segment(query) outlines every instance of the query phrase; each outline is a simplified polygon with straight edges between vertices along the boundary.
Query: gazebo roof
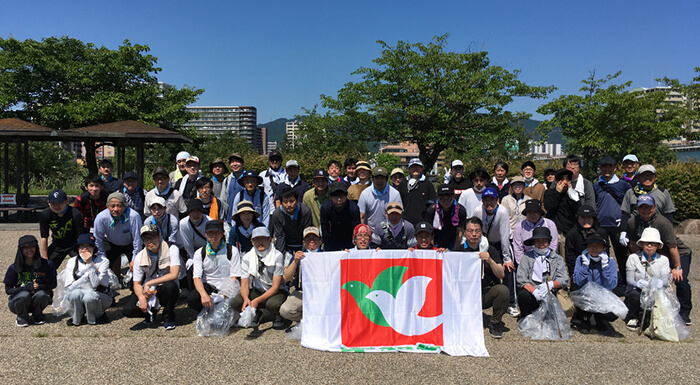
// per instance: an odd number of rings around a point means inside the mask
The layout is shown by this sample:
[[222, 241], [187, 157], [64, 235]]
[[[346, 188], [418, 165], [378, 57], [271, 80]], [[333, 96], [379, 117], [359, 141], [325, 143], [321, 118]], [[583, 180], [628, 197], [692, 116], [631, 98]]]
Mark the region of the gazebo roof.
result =
[[0, 140], [15, 139], [27, 139], [36, 141], [45, 140], [58, 140], [58, 130], [53, 129], [15, 118], [8, 118], [4, 119], [0, 119]]
[[58, 135], [64, 140], [83, 141], [87, 139], [102, 140], [156, 142], [162, 143], [167, 142], [182, 143], [187, 142], [191, 143], [192, 140], [176, 132], [147, 124], [131, 120], [70, 129], [60, 131]]

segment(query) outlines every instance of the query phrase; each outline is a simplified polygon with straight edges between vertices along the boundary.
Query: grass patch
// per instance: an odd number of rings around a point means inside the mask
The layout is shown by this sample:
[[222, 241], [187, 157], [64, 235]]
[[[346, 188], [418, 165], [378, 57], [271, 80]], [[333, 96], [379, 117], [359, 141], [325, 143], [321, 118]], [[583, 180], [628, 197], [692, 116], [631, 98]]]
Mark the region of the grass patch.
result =
[[32, 335], [35, 337], [38, 338], [44, 338], [49, 336], [49, 334], [45, 332], [38, 332]]

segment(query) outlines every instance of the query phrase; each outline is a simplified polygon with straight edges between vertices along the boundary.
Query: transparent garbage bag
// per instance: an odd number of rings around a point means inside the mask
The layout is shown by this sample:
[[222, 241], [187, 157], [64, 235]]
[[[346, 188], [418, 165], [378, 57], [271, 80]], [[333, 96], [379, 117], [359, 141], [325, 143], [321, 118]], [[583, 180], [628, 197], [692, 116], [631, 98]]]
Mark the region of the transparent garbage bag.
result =
[[[212, 296], [212, 307], [204, 307], [197, 317], [196, 328], [198, 336], [217, 337], [221, 337], [225, 336], [230, 327], [234, 325], [234, 318], [236, 313], [231, 307], [231, 301], [220, 295], [216, 294]], [[214, 304], [214, 296], [217, 296], [217, 302]]]
[[572, 337], [572, 331], [565, 313], [558, 301], [554, 298], [554, 294], [546, 296], [540, 303], [540, 306], [532, 313], [518, 322], [518, 330], [521, 335], [528, 337], [534, 340], [566, 340]]
[[286, 339], [295, 340], [300, 341], [302, 337], [303, 319], [300, 321], [294, 326], [290, 329], [286, 336]]
[[250, 327], [255, 317], [256, 311], [255, 307], [249, 306], [248, 307], [247, 307], [240, 313], [240, 317], [238, 322], [238, 326], [245, 328], [246, 328]]
[[85, 274], [75, 281], [67, 285], [66, 282], [68, 279], [72, 279], [72, 272], [65, 269], [57, 275], [57, 285], [52, 304], [52, 313], [56, 316], [61, 316], [68, 313], [72, 310], [72, 305], [67, 296], [74, 290], [92, 289], [89, 278], [89, 274]]
[[647, 310], [647, 318], [649, 310], [651, 313], [649, 327], [644, 331], [645, 335], [662, 340], [676, 342], [684, 340], [689, 337], [690, 332], [679, 314], [680, 306], [675, 294], [671, 290], [664, 288], [662, 282], [654, 276], [647, 287], [642, 290], [641, 300], [643, 308]]
[[621, 319], [625, 319], [628, 310], [623, 301], [611, 291], [594, 282], [589, 282], [577, 290], [570, 293], [570, 296], [576, 307], [587, 312], [603, 314], [612, 313]]

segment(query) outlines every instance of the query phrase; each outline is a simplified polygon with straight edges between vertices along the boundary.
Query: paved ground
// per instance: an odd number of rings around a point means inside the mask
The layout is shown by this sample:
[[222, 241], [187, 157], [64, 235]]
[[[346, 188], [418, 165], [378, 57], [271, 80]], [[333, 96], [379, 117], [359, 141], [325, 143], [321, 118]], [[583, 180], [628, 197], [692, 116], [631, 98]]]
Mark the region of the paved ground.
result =
[[[284, 332], [270, 329], [271, 323], [262, 324], [262, 336], [251, 340], [248, 330], [238, 330], [224, 338], [201, 338], [195, 336], [194, 323], [196, 315], [181, 303], [178, 307], [178, 328], [165, 332], [162, 327], [141, 329], [136, 320], [123, 318], [119, 307], [111, 308], [108, 313], [113, 321], [108, 325], [72, 327], [65, 326], [65, 318], [48, 317], [46, 325], [23, 328], [14, 327], [14, 316], [7, 309], [7, 296], [0, 297], [0, 384], [59, 383], [63, 384], [132, 383], [151, 381], [158, 383], [223, 383], [232, 381], [246, 383], [336, 383], [510, 383], [700, 383], [700, 369], [695, 363], [700, 351], [697, 311], [691, 314], [697, 325], [691, 329], [691, 340], [680, 343], [653, 341], [628, 331], [619, 319], [613, 326], [622, 334], [618, 339], [594, 334], [584, 336], [575, 331], [572, 340], [561, 342], [530, 341], [517, 334], [515, 320], [506, 315], [503, 319], [510, 330], [499, 342], [485, 336], [490, 358], [452, 357], [446, 355], [395, 353], [376, 354], [319, 352], [301, 347], [298, 342], [286, 339]], [[0, 266], [3, 272], [14, 259], [18, 237], [26, 233], [38, 234], [38, 225], [9, 226], [2, 224], [0, 228]], [[691, 283], [696, 294], [694, 304], [698, 310], [700, 267], [691, 271]], [[700, 250], [700, 237], [682, 236], [694, 250]]]

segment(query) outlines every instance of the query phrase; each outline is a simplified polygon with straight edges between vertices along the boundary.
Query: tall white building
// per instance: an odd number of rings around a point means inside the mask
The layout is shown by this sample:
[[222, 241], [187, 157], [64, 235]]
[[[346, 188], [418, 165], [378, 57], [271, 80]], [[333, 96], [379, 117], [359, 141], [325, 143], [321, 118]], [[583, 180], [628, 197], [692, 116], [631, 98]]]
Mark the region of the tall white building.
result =
[[192, 127], [205, 134], [220, 134], [228, 132], [235, 132], [248, 141], [254, 149], [261, 153], [263, 152], [263, 143], [261, 131], [257, 127], [257, 108], [250, 106], [193, 106], [186, 107], [188, 111], [200, 115], [200, 117], [189, 121], [185, 126]]

